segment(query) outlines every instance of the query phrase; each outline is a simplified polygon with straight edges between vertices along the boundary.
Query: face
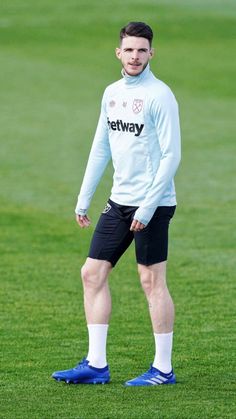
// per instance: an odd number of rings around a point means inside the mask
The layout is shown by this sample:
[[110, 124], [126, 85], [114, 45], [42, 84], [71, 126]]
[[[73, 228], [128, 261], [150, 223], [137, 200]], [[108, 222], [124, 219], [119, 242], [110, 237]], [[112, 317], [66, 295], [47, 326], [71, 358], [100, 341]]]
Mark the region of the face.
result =
[[120, 48], [116, 48], [116, 57], [120, 60], [125, 71], [128, 75], [135, 76], [139, 75], [145, 68], [153, 55], [153, 50], [150, 46], [149, 41], [145, 38], [132, 36], [128, 36], [123, 39]]

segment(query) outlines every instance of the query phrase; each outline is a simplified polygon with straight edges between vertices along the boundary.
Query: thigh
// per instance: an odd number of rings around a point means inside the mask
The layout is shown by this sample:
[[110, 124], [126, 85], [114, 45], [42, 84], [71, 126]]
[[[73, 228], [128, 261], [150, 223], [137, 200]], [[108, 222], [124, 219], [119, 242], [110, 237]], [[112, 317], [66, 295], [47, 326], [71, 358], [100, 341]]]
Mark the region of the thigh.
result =
[[141, 231], [134, 234], [135, 241], [135, 245], [136, 257], [138, 264], [146, 265], [147, 266], [162, 262], [167, 260], [168, 254], [168, 233], [169, 225], [170, 221], [174, 214], [175, 210], [175, 206], [170, 207], [158, 207], [151, 220], [145, 229]]
[[133, 234], [130, 230], [130, 222], [125, 219], [124, 218], [117, 207], [115, 205], [113, 206], [109, 203], [101, 215], [93, 235], [88, 256], [93, 259], [104, 260], [110, 262], [113, 267], [114, 267], [122, 255], [130, 245], [133, 239]]

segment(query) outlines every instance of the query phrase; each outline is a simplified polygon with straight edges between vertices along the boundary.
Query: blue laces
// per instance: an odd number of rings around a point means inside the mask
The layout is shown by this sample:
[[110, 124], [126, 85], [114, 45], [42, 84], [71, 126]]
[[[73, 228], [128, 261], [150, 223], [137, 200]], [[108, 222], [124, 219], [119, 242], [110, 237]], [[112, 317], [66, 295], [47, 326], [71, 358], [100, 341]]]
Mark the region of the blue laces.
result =
[[85, 358], [83, 358], [82, 361], [81, 361], [76, 365], [74, 369], [80, 369], [86, 366], [86, 364], [87, 366], [89, 361]]

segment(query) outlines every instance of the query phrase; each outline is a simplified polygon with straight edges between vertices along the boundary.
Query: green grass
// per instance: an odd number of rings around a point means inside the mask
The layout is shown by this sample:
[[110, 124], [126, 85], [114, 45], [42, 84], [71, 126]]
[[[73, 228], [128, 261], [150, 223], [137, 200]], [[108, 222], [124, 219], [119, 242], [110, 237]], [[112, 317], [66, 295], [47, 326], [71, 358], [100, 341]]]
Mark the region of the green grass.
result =
[[[82, 419], [175, 418], [235, 418], [235, 245], [236, 235], [235, 206], [235, 79], [236, 67], [234, 49], [236, 18], [235, 1], [206, 0], [118, 1], [111, 2], [46, 0], [13, 0], [2, 2], [0, 8], [0, 81], [1, 101], [0, 124], [1, 129], [0, 206], [1, 242], [0, 246], [1, 308], [2, 383], [0, 416], [4, 418], [77, 418]], [[155, 40], [156, 56], [152, 63], [153, 71], [173, 88], [180, 104], [183, 146], [183, 160], [176, 179], [179, 206], [171, 227], [170, 253], [168, 275], [170, 288], [176, 304], [176, 320], [173, 359], [179, 385], [145, 389], [123, 388], [122, 383], [147, 368], [153, 357], [154, 344], [145, 300], [139, 284], [132, 246], [111, 274], [113, 309], [108, 342], [108, 355], [113, 381], [107, 386], [69, 386], [58, 384], [49, 378], [53, 370], [71, 367], [87, 352], [87, 336], [83, 310], [80, 269], [86, 256], [93, 228], [109, 194], [112, 171], [109, 167], [95, 195], [90, 212], [93, 222], [92, 229], [80, 231], [75, 222], [73, 212], [98, 116], [102, 92], [106, 85], [120, 77], [120, 67], [113, 54], [119, 29], [130, 20], [144, 20], [152, 25], [157, 35]]]

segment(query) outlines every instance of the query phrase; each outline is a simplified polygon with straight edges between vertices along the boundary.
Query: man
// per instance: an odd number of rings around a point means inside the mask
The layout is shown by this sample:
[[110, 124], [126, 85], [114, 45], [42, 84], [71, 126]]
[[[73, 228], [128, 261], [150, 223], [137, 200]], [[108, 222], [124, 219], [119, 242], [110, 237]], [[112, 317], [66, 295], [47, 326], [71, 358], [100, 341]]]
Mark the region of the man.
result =
[[148, 371], [136, 378], [126, 382], [125, 386], [138, 386], [174, 384], [176, 381], [171, 362], [174, 315], [174, 306], [166, 284], [166, 269], [169, 223], [174, 214], [176, 203], [175, 190], [173, 178], [180, 161], [180, 137], [178, 107], [174, 96], [168, 86], [153, 76], [148, 63], [153, 56], [152, 42], [153, 34], [149, 26], [141, 22], [131, 22], [120, 31], [120, 47], [116, 49], [116, 55], [122, 64], [122, 79], [108, 86], [103, 97], [100, 117], [75, 211], [78, 224], [82, 228], [90, 226], [90, 220], [87, 214], [92, 197], [108, 162], [112, 158], [114, 169], [114, 180], [110, 198], [97, 224], [91, 244], [89, 255], [82, 269], [82, 278], [84, 290], [84, 304], [89, 336], [89, 346], [88, 355], [73, 369], [55, 372], [52, 377], [59, 381], [78, 383], [107, 383], [111, 380], [106, 358], [106, 344], [109, 320], [111, 311], [111, 300], [108, 282], [109, 273], [134, 239], [140, 280], [148, 302], [154, 335], [156, 352], [153, 363]]

